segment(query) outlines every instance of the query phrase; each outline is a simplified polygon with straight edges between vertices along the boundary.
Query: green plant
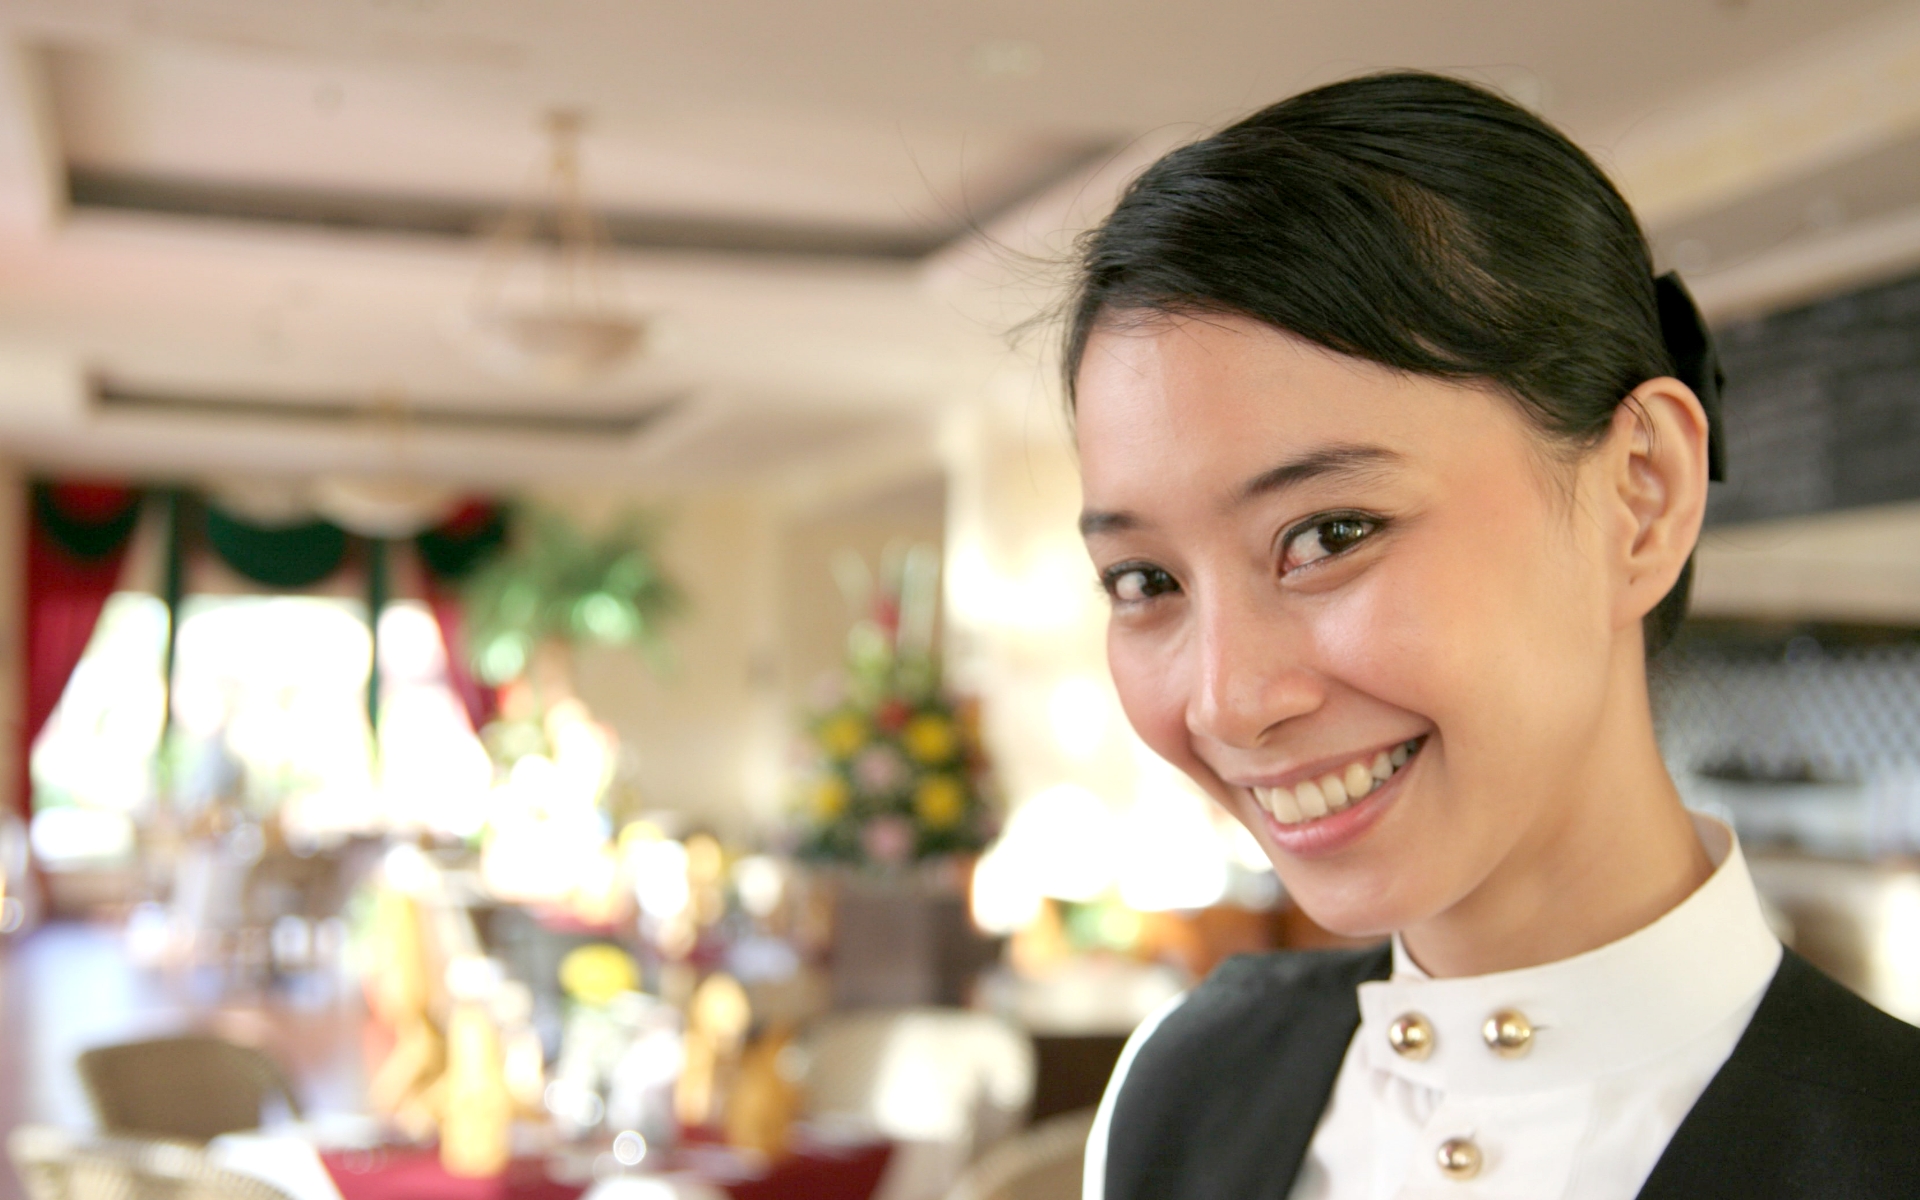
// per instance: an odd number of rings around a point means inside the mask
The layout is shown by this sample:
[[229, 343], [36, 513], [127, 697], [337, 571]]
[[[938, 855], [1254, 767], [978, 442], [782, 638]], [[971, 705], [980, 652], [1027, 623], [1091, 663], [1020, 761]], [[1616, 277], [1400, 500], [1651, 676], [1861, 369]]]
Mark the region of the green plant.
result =
[[531, 665], [536, 648], [550, 642], [633, 646], [658, 657], [664, 649], [663, 626], [685, 606], [681, 590], [666, 576], [657, 559], [658, 521], [644, 514], [627, 512], [599, 534], [588, 533], [564, 514], [536, 508], [522, 515], [507, 549], [473, 574], [462, 589], [473, 665], [481, 678], [496, 685], [521, 677]]

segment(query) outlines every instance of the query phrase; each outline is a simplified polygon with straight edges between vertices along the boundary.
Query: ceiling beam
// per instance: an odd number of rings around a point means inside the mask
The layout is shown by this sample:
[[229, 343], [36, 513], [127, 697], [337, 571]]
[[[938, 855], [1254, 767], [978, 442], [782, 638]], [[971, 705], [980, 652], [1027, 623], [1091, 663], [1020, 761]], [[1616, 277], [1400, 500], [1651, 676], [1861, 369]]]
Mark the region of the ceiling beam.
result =
[[[76, 209], [371, 233], [422, 235], [468, 239], [488, 237], [507, 222], [511, 211], [499, 203], [451, 198], [332, 191], [173, 177], [70, 165], [62, 173], [56, 165], [55, 181]], [[868, 260], [891, 263], [916, 263], [994, 223], [1109, 157], [1111, 147], [1100, 143], [1068, 153], [1038, 180], [976, 217], [964, 217], [951, 224], [910, 230], [690, 215], [604, 211], [596, 215], [610, 244], [632, 251], [681, 251], [779, 258]], [[557, 242], [557, 227], [549, 212], [536, 209], [531, 236]]]
[[346, 399], [305, 399], [156, 391], [102, 382], [94, 391], [94, 410], [104, 417], [133, 415], [219, 422], [254, 421], [298, 427], [358, 427], [400, 438], [415, 430], [445, 430], [513, 437], [531, 436], [585, 439], [598, 443], [610, 438], [634, 438], [679, 407], [688, 398], [681, 391], [615, 409], [520, 408], [482, 407], [446, 403], [391, 405]]
[[90, 405], [90, 390], [83, 366], [75, 356], [41, 347], [9, 344], [0, 346], [0, 429], [8, 433], [76, 430], [85, 423]]
[[1852, 289], [1880, 283], [1920, 270], [1920, 205], [1871, 220], [1850, 224], [1833, 231], [1802, 238], [1729, 267], [1687, 275], [1687, 283], [1706, 317], [1715, 324], [1780, 311]]
[[1902, 5], [1708, 86], [1688, 100], [1641, 120], [1596, 144], [1645, 225], [1657, 228], [1734, 203], [1748, 194], [1814, 173], [1920, 131], [1920, 7]]
[[0, 234], [15, 237], [40, 237], [49, 234], [62, 220], [66, 207], [65, 181], [43, 59], [37, 48], [16, 38], [0, 38]]
[[[490, 236], [509, 219], [507, 206], [483, 201], [317, 190], [157, 176], [76, 166], [65, 173], [73, 204], [77, 210], [118, 212], [185, 219], [362, 233], [418, 235], [473, 240]], [[640, 251], [681, 251], [773, 257], [856, 259], [908, 262], [924, 257], [956, 234], [949, 229], [915, 232], [672, 215], [602, 212], [597, 216], [610, 244], [620, 249]], [[552, 219], [537, 220], [529, 235], [545, 242], [556, 241]]]

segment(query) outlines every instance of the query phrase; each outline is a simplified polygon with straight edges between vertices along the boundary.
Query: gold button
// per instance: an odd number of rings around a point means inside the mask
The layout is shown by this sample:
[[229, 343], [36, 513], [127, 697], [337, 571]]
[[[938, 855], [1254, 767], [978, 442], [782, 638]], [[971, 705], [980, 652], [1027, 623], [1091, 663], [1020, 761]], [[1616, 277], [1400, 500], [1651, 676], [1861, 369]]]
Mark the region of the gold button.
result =
[[1394, 1051], [1403, 1057], [1416, 1061], [1424, 1060], [1431, 1054], [1435, 1041], [1434, 1029], [1426, 1017], [1418, 1012], [1409, 1012], [1395, 1019], [1388, 1028], [1388, 1040]]
[[1488, 1017], [1482, 1028], [1483, 1039], [1490, 1050], [1501, 1057], [1514, 1058], [1524, 1056], [1530, 1050], [1534, 1029], [1525, 1015], [1515, 1010], [1501, 1010]]
[[1483, 1160], [1481, 1152], [1475, 1143], [1467, 1138], [1452, 1138], [1442, 1143], [1438, 1149], [1436, 1159], [1441, 1172], [1454, 1181], [1465, 1181], [1475, 1178], [1482, 1168]]

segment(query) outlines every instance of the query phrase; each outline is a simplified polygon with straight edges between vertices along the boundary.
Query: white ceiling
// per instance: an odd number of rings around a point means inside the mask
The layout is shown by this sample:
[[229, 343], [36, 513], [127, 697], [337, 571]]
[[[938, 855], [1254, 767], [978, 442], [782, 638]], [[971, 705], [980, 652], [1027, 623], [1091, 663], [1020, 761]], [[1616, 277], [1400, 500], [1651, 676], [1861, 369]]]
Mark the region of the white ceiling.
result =
[[[466, 197], [508, 203], [523, 192], [543, 148], [537, 115], [591, 89], [522, 71], [452, 73], [383, 62], [318, 62], [221, 45], [124, 43], [54, 45], [46, 57], [59, 145], [74, 168], [144, 176], [389, 195]], [[608, 209], [919, 233], [953, 228], [969, 211], [1048, 182], [1097, 143], [1049, 128], [947, 119], [905, 120], [887, 112], [742, 103], [722, 97], [709, 104], [662, 103], [645, 89], [623, 88], [640, 96], [603, 96], [588, 107], [592, 120], [588, 146], [595, 200]]]
[[[846, 473], [931, 454], [930, 428], [943, 407], [973, 400], [1011, 369], [1003, 328], [1035, 293], [1023, 252], [1056, 250], [1156, 150], [1308, 84], [1366, 69], [1405, 65], [1457, 70], [1507, 88], [1593, 147], [1658, 220], [1695, 241], [1772, 230], [1725, 285], [1700, 271], [1701, 294], [1727, 311], [1865, 274], [1897, 252], [1837, 271], [1818, 251], [1754, 284], [1752, 261], [1850, 231], [1800, 219], [1821, 179], [1920, 132], [1920, 83], [1893, 97], [1860, 89], [1862, 55], [1920, 52], [1920, 9], [1870, 0], [1613, 0], [1605, 5], [1504, 0], [1369, 0], [1171, 5], [1140, 0], [935, 6], [857, 1], [674, 6], [579, 0], [0, 0], [0, 373], [0, 438], [34, 461], [158, 473], [403, 469], [487, 483], [588, 476], [682, 486], [790, 473]], [[523, 194], [543, 152], [538, 120], [556, 105], [587, 110], [586, 185], [596, 208], [638, 230], [617, 258], [624, 299], [660, 321], [655, 351], [620, 378], [577, 393], [499, 378], [464, 353], [455, 332], [480, 262], [475, 238], [236, 217], [236, 207], [344, 203], [358, 211], [494, 212]], [[669, 400], [674, 411], [630, 436], [569, 437], [421, 427], [404, 439], [350, 423], [131, 412], [95, 401], [98, 390], [272, 403], [626, 414]], [[1802, 114], [1791, 134], [1718, 162], [1711, 193], [1688, 170], [1753, 115], [1788, 104]], [[141, 210], [141, 188], [170, 189], [218, 216]], [[1920, 188], [1874, 198], [1874, 221], [1910, 219]], [[1013, 253], [983, 253], [977, 223]]]

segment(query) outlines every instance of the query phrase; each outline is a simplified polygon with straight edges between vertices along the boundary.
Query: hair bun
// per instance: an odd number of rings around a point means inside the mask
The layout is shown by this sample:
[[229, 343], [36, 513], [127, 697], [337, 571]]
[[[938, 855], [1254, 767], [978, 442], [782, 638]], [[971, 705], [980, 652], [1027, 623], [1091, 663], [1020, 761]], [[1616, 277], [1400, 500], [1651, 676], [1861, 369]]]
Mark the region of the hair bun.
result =
[[1709, 480], [1720, 482], [1726, 479], [1724, 432], [1720, 401], [1725, 380], [1711, 336], [1691, 296], [1676, 272], [1668, 272], [1654, 280], [1663, 340], [1674, 362], [1675, 377], [1690, 387], [1699, 398], [1708, 420], [1708, 458]]

